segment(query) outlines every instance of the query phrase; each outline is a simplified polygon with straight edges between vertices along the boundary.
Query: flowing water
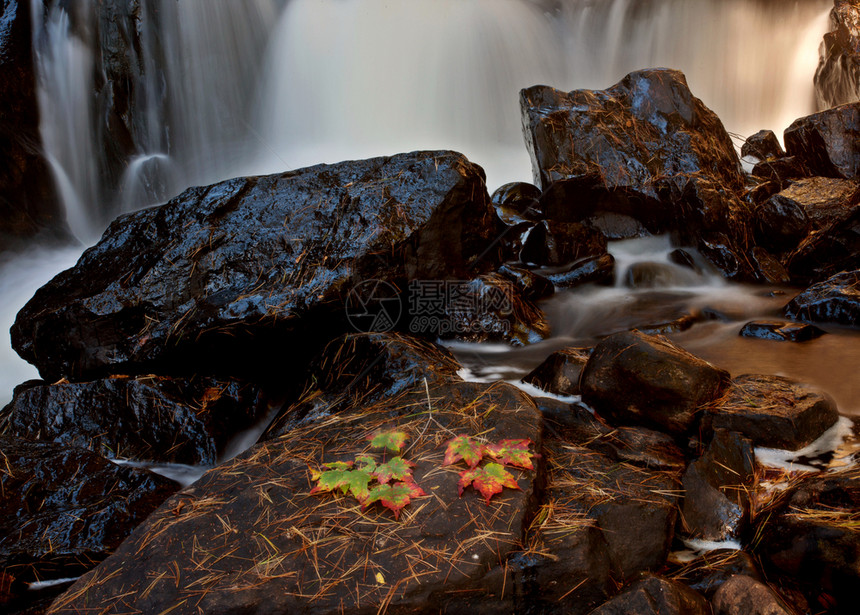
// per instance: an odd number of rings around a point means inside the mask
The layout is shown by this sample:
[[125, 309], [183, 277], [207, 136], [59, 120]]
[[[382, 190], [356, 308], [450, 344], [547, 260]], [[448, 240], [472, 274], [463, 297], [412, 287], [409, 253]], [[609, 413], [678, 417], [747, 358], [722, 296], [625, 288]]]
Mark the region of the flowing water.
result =
[[[153, 0], [145, 2], [129, 30], [140, 38], [129, 61], [138, 69], [133, 98], [132, 145], [119, 178], [104, 172], [104, 98], [92, 95], [103, 55], [94, 32], [96, 2], [47, 2], [32, 0], [43, 141], [74, 233], [83, 245], [92, 244], [113, 215], [164, 200], [188, 186], [244, 174], [281, 171], [306, 165], [430, 148], [458, 149], [486, 168], [490, 190], [507, 181], [530, 180], [531, 172], [520, 129], [518, 90], [540, 82], [563, 89], [608, 87], [638, 67], [667, 66], [683, 70], [694, 93], [718, 113], [730, 131], [744, 136], [764, 127], [780, 132], [792, 119], [812, 112], [812, 78], [831, 0], [411, 0], [407, 3], [382, 0]], [[819, 382], [837, 396], [843, 411], [860, 414], [853, 377], [845, 377], [845, 365], [857, 365], [857, 335], [846, 331], [792, 347], [738, 339], [736, 330], [745, 318], [773, 314], [787, 297], [766, 297], [762, 289], [741, 288], [707, 274], [693, 278], [673, 278], [665, 288], [636, 291], [620, 287], [557, 295], [545, 305], [555, 331], [554, 338], [526, 350], [468, 349], [465, 360], [479, 372], [484, 361], [500, 374], [523, 374], [555, 348], [675, 311], [709, 309], [726, 317], [703, 322], [674, 338], [692, 351], [734, 371], [776, 371]], [[5, 331], [34, 287], [68, 265], [81, 246], [59, 253], [33, 252], [0, 268], [0, 320]], [[0, 404], [11, 398], [11, 386], [36, 374], [16, 357], [3, 337], [0, 359]], [[614, 247], [620, 261], [664, 259], [665, 245], [656, 242]]]

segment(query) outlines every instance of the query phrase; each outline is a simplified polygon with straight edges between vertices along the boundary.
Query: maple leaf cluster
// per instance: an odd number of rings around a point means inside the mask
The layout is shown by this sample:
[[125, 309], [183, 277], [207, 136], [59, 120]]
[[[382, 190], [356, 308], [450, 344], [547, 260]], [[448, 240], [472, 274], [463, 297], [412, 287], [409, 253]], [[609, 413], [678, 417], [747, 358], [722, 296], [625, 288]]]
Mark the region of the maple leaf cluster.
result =
[[372, 455], [358, 455], [354, 461], [336, 461], [322, 464], [323, 470], [311, 470], [312, 480], [318, 482], [309, 493], [333, 492], [338, 490], [342, 493], [352, 495], [362, 506], [363, 511], [375, 502], [379, 502], [385, 507], [393, 511], [395, 519], [399, 518], [400, 510], [410, 503], [412, 498], [427, 495], [414, 481], [412, 473], [413, 463], [404, 459], [400, 454], [408, 436], [402, 431], [379, 432], [370, 438], [371, 447], [398, 454], [380, 464]]
[[[533, 453], [529, 452], [530, 439], [507, 439], [494, 444], [483, 444], [469, 436], [461, 435], [453, 438], [447, 444], [444, 460], [444, 465], [450, 465], [462, 460], [467, 464], [468, 468], [459, 473], [458, 490], [461, 497], [466, 488], [471, 486], [482, 494], [488, 505], [493, 495], [502, 492], [504, 488], [521, 489], [513, 475], [505, 469], [506, 465], [528, 470], [534, 469], [532, 461]], [[486, 456], [495, 460], [483, 465], [479, 465]]]

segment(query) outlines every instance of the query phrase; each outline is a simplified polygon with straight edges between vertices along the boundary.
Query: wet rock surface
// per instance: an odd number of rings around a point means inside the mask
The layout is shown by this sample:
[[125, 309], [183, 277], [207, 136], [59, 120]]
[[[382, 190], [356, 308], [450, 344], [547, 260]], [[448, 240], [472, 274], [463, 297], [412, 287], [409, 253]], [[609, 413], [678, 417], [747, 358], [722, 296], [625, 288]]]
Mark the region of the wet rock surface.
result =
[[716, 592], [712, 601], [714, 615], [791, 615], [794, 611], [783, 602], [775, 591], [762, 582], [744, 575], [735, 575], [726, 581]]
[[654, 576], [650, 576], [631, 585], [614, 598], [593, 611], [593, 615], [626, 615], [630, 614], [655, 615], [707, 615], [712, 613], [707, 601], [695, 591], [678, 582]]
[[677, 578], [709, 599], [712, 599], [717, 590], [727, 581], [737, 574], [758, 581], [762, 580], [758, 565], [753, 557], [745, 551], [730, 549], [716, 549], [705, 553], [684, 565], [676, 574]]
[[785, 130], [784, 137], [787, 153], [797, 159], [810, 175], [848, 179], [856, 178], [860, 169], [860, 148], [857, 137], [860, 132], [860, 103], [850, 103], [797, 119]]
[[764, 129], [757, 132], [747, 138], [744, 143], [741, 149], [741, 157], [751, 156], [761, 160], [766, 160], [770, 158], [784, 157], [785, 153], [775, 133], [771, 130]]
[[860, 471], [852, 469], [802, 479], [779, 500], [766, 518], [761, 518], [759, 530], [763, 535], [756, 552], [772, 570], [788, 574], [799, 583], [810, 604], [821, 605], [837, 613], [848, 613], [855, 607], [856, 589], [860, 572], [858, 565], [860, 558], [860, 535], [856, 530], [860, 514]]
[[611, 284], [615, 274], [615, 259], [610, 253], [588, 257], [578, 260], [566, 267], [544, 270], [542, 274], [558, 288], [571, 288], [588, 283]]
[[835, 323], [856, 327], [860, 326], [860, 296], [857, 291], [860, 287], [860, 269], [837, 274], [819, 283], [814, 284], [792, 299], [784, 309], [784, 314], [789, 318], [806, 322]]
[[578, 395], [580, 391], [579, 381], [582, 370], [586, 363], [591, 352], [591, 348], [582, 348], [573, 347], [562, 349], [554, 353], [521, 380], [551, 393], [559, 395]]
[[584, 400], [612, 422], [641, 424], [679, 435], [692, 429], [697, 419], [700, 407], [718, 396], [728, 381], [728, 373], [690, 354], [660, 336], [650, 336], [637, 331], [612, 334], [597, 345], [583, 371], [580, 381]]
[[272, 356], [277, 348], [292, 344], [320, 347], [315, 323], [325, 322], [331, 338], [346, 330], [343, 307], [349, 290], [364, 280], [383, 280], [397, 288], [405, 279], [432, 279], [466, 275], [489, 246], [492, 214], [481, 169], [454, 152], [417, 152], [397, 156], [313, 167], [278, 175], [235, 179], [187, 191], [165, 205], [122, 216], [112, 224], [98, 244], [84, 253], [76, 266], [53, 279], [20, 311], [12, 332], [13, 346], [49, 380], [120, 369], [139, 370], [158, 361], [160, 368], [179, 370], [190, 362], [199, 370], [237, 375], [267, 368], [267, 363], [253, 358]]
[[838, 413], [835, 402], [826, 393], [783, 377], [762, 375], [742, 375], [733, 379], [724, 396], [713, 404], [708, 410], [707, 423], [714, 428], [740, 432], [757, 446], [793, 450], [802, 448], [816, 439], [838, 420]]
[[522, 262], [540, 266], [556, 266], [565, 265], [586, 257], [597, 256], [604, 254], [607, 246], [605, 236], [599, 231], [577, 223], [569, 223], [546, 220], [533, 227], [524, 242], [519, 258]]
[[5, 436], [0, 438], [0, 457], [4, 470], [0, 474], [0, 512], [0, 568], [19, 583], [78, 576], [114, 551], [140, 522], [179, 487], [172, 481], [144, 470], [116, 465], [89, 450], [52, 443], [36, 442]]
[[46, 441], [89, 449], [106, 457], [136, 460], [152, 460], [193, 465], [214, 465], [230, 440], [239, 432], [250, 427], [265, 416], [267, 408], [258, 387], [231, 379], [199, 378], [178, 379], [151, 375], [135, 377], [115, 377], [90, 382], [53, 384], [37, 383], [19, 388], [10, 404], [0, 412], [4, 434], [22, 438]]
[[745, 337], [776, 341], [785, 341], [800, 342], [812, 340], [826, 333], [814, 325], [773, 320], [771, 321], [753, 321], [746, 323], [741, 329], [738, 335]]

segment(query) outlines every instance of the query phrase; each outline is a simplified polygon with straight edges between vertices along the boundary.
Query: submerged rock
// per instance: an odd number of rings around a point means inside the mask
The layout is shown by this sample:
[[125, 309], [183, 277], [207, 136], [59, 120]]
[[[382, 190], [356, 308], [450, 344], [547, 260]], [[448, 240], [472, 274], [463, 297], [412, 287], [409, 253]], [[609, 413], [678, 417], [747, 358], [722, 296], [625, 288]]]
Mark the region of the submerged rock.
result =
[[707, 423], [714, 428], [740, 432], [751, 440], [755, 446], [792, 450], [797, 450], [809, 444], [820, 436], [838, 420], [838, 411], [835, 403], [829, 395], [811, 387], [780, 376], [758, 375], [742, 375], [733, 379], [724, 396], [708, 408]]
[[3, 436], [0, 440], [0, 458], [4, 466], [0, 476], [0, 568], [20, 582], [74, 577], [92, 568], [116, 549], [134, 528], [179, 487], [172, 481], [144, 470], [115, 465], [106, 459], [85, 449], [44, 442], [35, 442]]
[[279, 369], [268, 358], [278, 355], [288, 362], [303, 359], [297, 355], [284, 356], [284, 347], [304, 347], [304, 355], [348, 329], [344, 307], [349, 292], [362, 282], [381, 282], [402, 290], [407, 279], [469, 278], [495, 263], [489, 247], [494, 215], [485, 189], [482, 169], [455, 152], [421, 152], [307, 168], [276, 175], [233, 179], [206, 187], [191, 188], [167, 204], [122, 216], [113, 222], [98, 244], [85, 252], [75, 267], [56, 276], [21, 310], [11, 332], [14, 346], [48, 381], [122, 370], [183, 372], [191, 364], [197, 372], [271, 377]]
[[214, 465], [230, 440], [239, 432], [250, 427], [265, 416], [266, 406], [257, 387], [231, 379], [203, 378], [172, 378], [150, 375], [134, 377], [115, 377], [80, 383], [35, 384], [18, 388], [12, 401], [0, 414], [6, 434], [90, 449], [107, 457], [198, 465]]
[[792, 299], [783, 310], [786, 317], [807, 322], [836, 323], [860, 328], [860, 269], [837, 274], [822, 282], [814, 284]]
[[677, 435], [683, 434], [694, 427], [701, 406], [710, 402], [719, 395], [729, 379], [728, 373], [690, 354], [661, 336], [650, 336], [637, 331], [618, 333], [607, 337], [596, 346], [583, 371], [581, 378], [583, 400], [612, 422], [622, 424], [643, 424]]

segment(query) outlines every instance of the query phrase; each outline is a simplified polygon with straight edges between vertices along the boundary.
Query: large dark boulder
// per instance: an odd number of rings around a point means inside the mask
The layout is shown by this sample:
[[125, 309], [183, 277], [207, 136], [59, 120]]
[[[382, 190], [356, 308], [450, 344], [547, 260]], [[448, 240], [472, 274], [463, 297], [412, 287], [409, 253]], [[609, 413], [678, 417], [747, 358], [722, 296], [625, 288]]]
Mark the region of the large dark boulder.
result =
[[[456, 377], [432, 377], [434, 351], [424, 348], [413, 351], [403, 348], [404, 339], [391, 338], [398, 350], [381, 362], [391, 361], [396, 353], [417, 365], [422, 354], [430, 359], [428, 384], [415, 373], [412, 386], [367, 404], [367, 379], [359, 374], [351, 390], [348, 386], [338, 411], [303, 422], [214, 469], [158, 509], [106, 562], [76, 583], [52, 608], [53, 613], [86, 609], [191, 612], [322, 613], [426, 612], [441, 609], [451, 612], [475, 612], [466, 602], [473, 599], [488, 612], [511, 612], [527, 581], [505, 563], [524, 547], [525, 533], [538, 511], [538, 487], [545, 480], [541, 450], [541, 416], [527, 395], [507, 384], [486, 385], [459, 381]], [[393, 457], [373, 447], [368, 439], [380, 430], [400, 430], [409, 436], [399, 454], [413, 465], [412, 478], [427, 496], [414, 494], [398, 515], [376, 503], [363, 510], [352, 495], [311, 490], [324, 463], [355, 461], [363, 453], [379, 461]], [[470, 486], [458, 496], [458, 483], [467, 467], [461, 460], [445, 466], [446, 442], [456, 435], [469, 435], [482, 445], [522, 439], [532, 453], [533, 469], [507, 468], [519, 487], [502, 489], [488, 502]], [[576, 564], [580, 580], [589, 578], [589, 568]], [[361, 344], [380, 347], [381, 339], [366, 337]], [[341, 346], [341, 360], [349, 364], [348, 346]], [[606, 575], [597, 580], [598, 602]]]
[[814, 388], [780, 376], [758, 375], [742, 375], [733, 379], [724, 396], [709, 407], [706, 422], [715, 429], [723, 429], [740, 432], [752, 441], [755, 446], [793, 450], [802, 448], [816, 439], [838, 420], [838, 411], [835, 403], [829, 395]]
[[712, 401], [719, 395], [729, 379], [728, 373], [690, 354], [661, 336], [652, 336], [636, 331], [616, 333], [606, 338], [596, 346], [581, 375], [580, 384], [584, 401], [593, 407], [613, 423], [652, 426], [676, 435], [684, 434], [695, 425], [703, 405]]
[[2, 437], [0, 441], [0, 459], [4, 465], [0, 477], [0, 568], [20, 582], [74, 577], [89, 569], [113, 552], [138, 524], [179, 487], [175, 482], [143, 470], [115, 465], [106, 459], [85, 449], [57, 444]]
[[860, 100], [860, 7], [855, 0], [835, 0], [834, 7], [830, 13], [830, 30], [824, 35], [819, 52], [819, 63], [814, 77], [815, 93], [819, 109], [824, 109]]
[[41, 230], [62, 231], [66, 227], [48, 164], [41, 154], [42, 147], [39, 129], [39, 107], [36, 93], [31, 16], [31, 2], [24, 0], [4, 0], [0, 5], [0, 106], [3, 110], [0, 120], [0, 238], [3, 248], [8, 247], [10, 240], [32, 236]]
[[829, 605], [829, 612], [848, 614], [856, 611], [857, 586], [860, 581], [860, 534], [857, 530], [860, 519], [860, 472], [856, 467], [848, 470], [809, 476], [794, 484], [760, 519], [758, 529], [760, 540], [756, 550], [757, 554], [771, 570], [791, 576], [803, 589], [810, 604]]
[[220, 379], [208, 377], [176, 378], [148, 375], [135, 377], [115, 377], [80, 383], [35, 384], [18, 387], [12, 401], [0, 414], [4, 433], [24, 438], [55, 442], [90, 449], [109, 458], [148, 460], [196, 465], [214, 465], [234, 436], [265, 416], [267, 408], [257, 387], [231, 379]]
[[[50, 381], [116, 371], [184, 371], [265, 377], [277, 367], [269, 359], [276, 354], [288, 363], [313, 355], [314, 348], [348, 329], [344, 305], [351, 290], [363, 281], [382, 280], [390, 289], [405, 289], [407, 279], [469, 278], [493, 264], [493, 251], [487, 252], [494, 219], [481, 169], [453, 151], [415, 153], [312, 167], [270, 176], [240, 178], [188, 190], [165, 205], [122, 216], [113, 222], [97, 245], [85, 252], [75, 267], [54, 277], [21, 311], [12, 329], [13, 347]], [[288, 347], [303, 347], [303, 353], [283, 353]]]
[[821, 282], [814, 284], [793, 298], [784, 309], [784, 314], [789, 318], [806, 322], [835, 323], [856, 327], [860, 327], [860, 269], [837, 274]]
[[846, 208], [845, 216], [834, 221], [828, 226], [807, 236], [788, 258], [787, 268], [797, 284], [806, 284], [821, 281], [840, 272], [860, 268], [860, 207]]
[[848, 179], [857, 178], [860, 167], [860, 103], [850, 103], [797, 119], [785, 130], [784, 137], [787, 153], [796, 158], [811, 175]]
[[[632, 226], [620, 236], [675, 230], [689, 232], [695, 229], [725, 230], [731, 216], [740, 215], [741, 210], [735, 201], [743, 186], [741, 168], [731, 140], [718, 117], [690, 92], [683, 74], [675, 70], [653, 69], [630, 73], [619, 83], [605, 90], [578, 90], [567, 93], [545, 86], [533, 86], [520, 92], [523, 128], [531, 158], [535, 180], [545, 191], [541, 198], [548, 217], [573, 222], [585, 220], [602, 213], [611, 213], [635, 219], [641, 226]], [[725, 192], [719, 199], [719, 214], [716, 220], [706, 211], [698, 208], [685, 195], [690, 186], [702, 182]]]

